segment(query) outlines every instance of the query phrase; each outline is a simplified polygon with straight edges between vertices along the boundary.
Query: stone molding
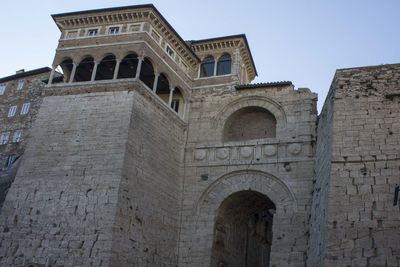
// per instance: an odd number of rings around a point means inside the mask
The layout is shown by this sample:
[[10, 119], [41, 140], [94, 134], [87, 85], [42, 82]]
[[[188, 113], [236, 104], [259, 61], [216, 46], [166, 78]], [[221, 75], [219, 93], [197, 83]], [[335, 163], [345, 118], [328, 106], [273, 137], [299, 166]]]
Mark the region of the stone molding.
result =
[[92, 14], [90, 10], [81, 15], [67, 14], [53, 15], [53, 18], [58, 26], [62, 30], [83, 27], [95, 26], [101, 24], [117, 24], [135, 22], [150, 22], [153, 27], [161, 34], [164, 39], [168, 41], [181, 56], [194, 67], [199, 63], [199, 59], [184, 42], [181, 37], [177, 35], [170, 25], [166, 22], [164, 18], [160, 17], [157, 13], [160, 13], [153, 7], [136, 8], [134, 7], [128, 7], [125, 9], [111, 10], [102, 12], [94, 10]]
[[[268, 173], [256, 170], [242, 170], [229, 173], [222, 176], [209, 185], [207, 189], [202, 194], [196, 203], [196, 207], [194, 209], [196, 216], [201, 216], [203, 206], [218, 202], [220, 204], [225, 198], [234, 193], [244, 190], [251, 190], [256, 191], [265, 195], [271, 199], [277, 207], [277, 211], [281, 208], [285, 207], [285, 212], [291, 211], [293, 212], [297, 211], [297, 201], [294, 194], [286, 184], [280, 179]], [[212, 206], [208, 209], [211, 213], [205, 212], [210, 215], [214, 211], [209, 210]]]
[[219, 49], [234, 48], [238, 48], [240, 52], [242, 58], [245, 64], [249, 79], [249, 80], [253, 80], [257, 74], [255, 69], [253, 66], [250, 51], [246, 44], [246, 42], [243, 37], [239, 36], [233, 38], [229, 36], [225, 38], [220, 38], [213, 40], [204, 40], [194, 41], [191, 45], [194, 52], [198, 52], [213, 51]]

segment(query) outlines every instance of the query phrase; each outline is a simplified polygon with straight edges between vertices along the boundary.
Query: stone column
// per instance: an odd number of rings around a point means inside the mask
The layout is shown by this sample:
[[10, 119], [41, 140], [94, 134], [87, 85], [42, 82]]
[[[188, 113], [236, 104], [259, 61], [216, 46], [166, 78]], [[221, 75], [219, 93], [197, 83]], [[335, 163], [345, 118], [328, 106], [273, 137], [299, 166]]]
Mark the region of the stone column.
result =
[[144, 57], [139, 57], [138, 60], [138, 66], [136, 72], [135, 78], [139, 79], [140, 77], [140, 75], [143, 59], [144, 61]]
[[214, 76], [218, 75], [217, 74], [217, 64], [218, 66], [217, 62], [218, 63], [217, 59], [214, 58], [214, 69], [213, 72], [214, 70], [213, 75]]
[[97, 60], [96, 62], [95, 60], [92, 72], [91, 81], [94, 81], [96, 76], [98, 64]]
[[184, 119], [186, 114], [187, 105], [186, 102], [183, 102], [183, 110], [181, 118]]
[[153, 92], [156, 93], [156, 91], [158, 83], [158, 79], [160, 75], [161, 74], [157, 73], [155, 75], [153, 86]]
[[52, 66], [52, 70], [50, 74], [49, 80], [48, 81], [48, 85], [51, 85], [55, 74], [55, 68], [56, 67]]
[[73, 82], [77, 67], [77, 65], [74, 61], [72, 71], [71, 70], [71, 75], [69, 81], [69, 83], [72, 83]]
[[116, 62], [116, 64], [113, 77], [114, 80], [117, 79], [120, 65], [121, 60], [119, 59], [117, 59]]
[[170, 94], [169, 95], [168, 106], [171, 107], [172, 102], [173, 98], [174, 88], [172, 87], [170, 87]]

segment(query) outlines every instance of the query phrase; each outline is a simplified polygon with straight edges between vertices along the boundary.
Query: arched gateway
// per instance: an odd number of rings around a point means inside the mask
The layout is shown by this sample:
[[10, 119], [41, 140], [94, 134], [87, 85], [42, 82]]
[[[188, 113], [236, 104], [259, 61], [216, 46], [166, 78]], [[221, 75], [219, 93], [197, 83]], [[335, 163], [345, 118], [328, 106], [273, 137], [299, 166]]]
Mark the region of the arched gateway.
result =
[[192, 262], [198, 262], [199, 266], [272, 266], [274, 262], [279, 261], [285, 251], [282, 247], [287, 241], [285, 237], [290, 235], [291, 227], [291, 220], [294, 216], [296, 211], [296, 199], [286, 184], [274, 176], [264, 172], [252, 170], [244, 170], [226, 174], [215, 181], [204, 191], [197, 204], [193, 225], [194, 236], [191, 246]]

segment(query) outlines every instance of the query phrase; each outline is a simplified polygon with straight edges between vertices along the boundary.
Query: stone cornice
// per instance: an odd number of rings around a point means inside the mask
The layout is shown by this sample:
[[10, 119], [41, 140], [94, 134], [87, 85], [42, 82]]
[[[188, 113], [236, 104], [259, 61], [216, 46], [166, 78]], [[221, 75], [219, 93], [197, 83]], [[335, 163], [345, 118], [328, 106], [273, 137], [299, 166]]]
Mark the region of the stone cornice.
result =
[[245, 64], [248, 75], [251, 81], [257, 76], [257, 72], [245, 35], [241, 34], [241, 35], [228, 36], [202, 40], [191, 41], [191, 47], [194, 52], [212, 51], [212, 50], [228, 48], [239, 48], [242, 58]]
[[96, 26], [100, 24], [115, 24], [128, 23], [149, 22], [157, 32], [161, 34], [164, 40], [168, 41], [172, 48], [194, 68], [200, 61], [198, 57], [159, 12], [153, 5], [141, 5], [139, 6], [133, 6], [116, 8], [93, 10], [60, 14], [52, 15], [53, 18], [60, 30], [84, 27]]

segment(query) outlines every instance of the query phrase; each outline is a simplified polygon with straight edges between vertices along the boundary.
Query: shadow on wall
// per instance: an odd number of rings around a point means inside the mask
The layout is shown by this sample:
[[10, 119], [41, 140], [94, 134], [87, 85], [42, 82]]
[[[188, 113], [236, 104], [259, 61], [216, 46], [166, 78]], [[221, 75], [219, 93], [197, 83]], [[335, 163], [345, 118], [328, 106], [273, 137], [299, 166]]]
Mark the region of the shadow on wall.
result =
[[14, 181], [19, 166], [21, 161], [21, 158], [22, 154], [15, 159], [7, 169], [3, 170], [0, 171], [0, 213], [4, 202], [9, 189]]

